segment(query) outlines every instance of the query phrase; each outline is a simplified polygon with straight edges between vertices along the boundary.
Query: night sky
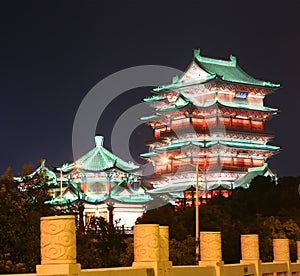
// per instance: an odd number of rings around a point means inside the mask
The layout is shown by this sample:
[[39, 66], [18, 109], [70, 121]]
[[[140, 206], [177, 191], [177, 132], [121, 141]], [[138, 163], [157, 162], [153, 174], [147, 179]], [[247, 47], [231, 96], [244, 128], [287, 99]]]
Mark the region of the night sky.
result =
[[[240, 66], [253, 77], [282, 84], [282, 88], [267, 97], [264, 103], [268, 106], [280, 108], [281, 114], [268, 122], [267, 129], [274, 130], [276, 137], [272, 144], [282, 146], [282, 152], [270, 159], [270, 167], [278, 172], [279, 176], [300, 175], [299, 163], [300, 149], [299, 127], [300, 93], [298, 88], [300, 56], [300, 28], [299, 15], [300, 5], [298, 1], [221, 1], [119, 1], [30, 1], [6, 1], [0, 2], [0, 66], [1, 80], [0, 84], [1, 98], [0, 120], [1, 132], [0, 157], [0, 172], [11, 166], [14, 172], [20, 172], [24, 163], [36, 162], [41, 158], [46, 158], [49, 166], [58, 166], [73, 159], [72, 150], [72, 128], [75, 115], [82, 100], [91, 88], [105, 77], [115, 72], [132, 66], [153, 64], [169, 66], [184, 70], [190, 62], [195, 48], [201, 48], [201, 55], [229, 60], [229, 54], [234, 54]], [[110, 135], [114, 122], [123, 111], [150, 95], [150, 87], [129, 91], [107, 108], [107, 112], [101, 118], [101, 128], [96, 131], [105, 135], [105, 146], [110, 148]], [[140, 127], [131, 136], [133, 154], [145, 151], [143, 147], [144, 139], [153, 134], [148, 128]]]

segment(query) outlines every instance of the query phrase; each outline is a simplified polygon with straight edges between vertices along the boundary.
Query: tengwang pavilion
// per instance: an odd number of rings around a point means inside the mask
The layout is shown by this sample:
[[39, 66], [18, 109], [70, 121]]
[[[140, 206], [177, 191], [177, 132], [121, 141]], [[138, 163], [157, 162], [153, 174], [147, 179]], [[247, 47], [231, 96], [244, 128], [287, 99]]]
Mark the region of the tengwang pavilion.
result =
[[199, 192], [200, 202], [204, 202], [209, 198], [220, 193], [227, 197], [230, 191], [238, 187], [248, 188], [251, 181], [255, 176], [260, 175], [275, 177], [274, 173], [268, 168], [267, 159], [279, 151], [279, 147], [267, 144], [274, 136], [272, 132], [265, 130], [265, 122], [278, 114], [278, 109], [264, 106], [264, 97], [278, 89], [281, 85], [256, 79], [248, 75], [238, 66], [236, 58], [231, 55], [229, 61], [209, 58], [200, 55], [200, 50], [195, 50], [193, 60], [181, 77], [174, 77], [171, 84], [158, 87], [152, 91], [154, 95], [143, 100], [155, 109], [151, 116], [140, 118], [154, 129], [154, 138], [146, 140], [151, 150], [141, 156], [152, 162], [156, 173], [147, 180], [153, 184], [154, 189], [147, 192], [153, 196], [158, 196], [174, 200], [178, 204], [191, 204], [195, 196], [196, 175], [195, 171], [197, 166], [199, 175]]

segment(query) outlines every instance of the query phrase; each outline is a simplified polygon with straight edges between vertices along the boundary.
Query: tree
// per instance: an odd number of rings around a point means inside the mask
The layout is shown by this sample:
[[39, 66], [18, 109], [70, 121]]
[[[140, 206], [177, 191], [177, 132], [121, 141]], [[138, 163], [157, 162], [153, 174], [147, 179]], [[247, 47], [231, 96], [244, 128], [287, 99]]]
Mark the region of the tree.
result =
[[22, 192], [20, 189], [20, 183], [15, 180], [10, 169], [5, 172], [0, 181], [0, 245], [0, 273], [34, 272], [36, 264], [40, 263], [40, 217], [54, 214], [54, 210], [44, 204], [45, 200], [49, 199], [49, 186], [44, 184], [48, 181], [40, 172], [31, 177], [23, 177], [22, 184]]
[[196, 264], [195, 260], [196, 244], [195, 237], [188, 235], [185, 240], [179, 241], [175, 239], [171, 239], [169, 243], [169, 250], [170, 260], [172, 261], [173, 265], [181, 265]]
[[115, 227], [107, 222], [104, 218], [100, 217], [91, 217], [87, 225], [86, 224], [85, 232], [77, 231], [77, 259], [83, 268], [111, 267], [121, 266], [121, 261], [120, 259], [121, 253], [125, 251], [126, 247], [125, 236]]
[[179, 241], [185, 240], [188, 235], [195, 235], [195, 209], [187, 207], [181, 207], [176, 210], [171, 204], [169, 204], [159, 208], [153, 209], [146, 212], [143, 217], [138, 218], [136, 222], [138, 224], [152, 224], [150, 223], [159, 224], [165, 226], [169, 226], [170, 239], [174, 238]]

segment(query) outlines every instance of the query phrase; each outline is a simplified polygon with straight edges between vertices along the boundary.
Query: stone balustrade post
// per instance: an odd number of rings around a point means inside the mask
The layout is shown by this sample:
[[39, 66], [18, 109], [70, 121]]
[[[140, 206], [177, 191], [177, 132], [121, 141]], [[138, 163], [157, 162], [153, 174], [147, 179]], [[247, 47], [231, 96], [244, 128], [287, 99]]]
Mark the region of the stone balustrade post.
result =
[[221, 233], [219, 232], [200, 232], [200, 258], [199, 265], [202, 266], [214, 266], [216, 270], [216, 276], [218, 276], [222, 275], [224, 263], [222, 260], [221, 239]]
[[287, 239], [273, 239], [273, 252], [274, 258], [273, 262], [283, 262], [287, 263], [288, 271], [287, 270], [287, 275], [291, 275], [291, 266], [289, 244], [289, 240]]
[[41, 217], [40, 230], [41, 258], [41, 265], [37, 265], [36, 268], [37, 274], [50, 275], [62, 274], [71, 275], [80, 275], [81, 265], [76, 263], [76, 237], [75, 216], [71, 215], [67, 215], [63, 216], [55, 216]]
[[239, 262], [242, 264], [254, 264], [255, 266], [256, 271], [256, 275], [261, 275], [261, 262], [259, 254], [259, 236], [256, 234], [248, 234], [246, 235], [241, 235], [241, 248], [242, 260]]
[[160, 251], [160, 260], [163, 261], [169, 261], [169, 227], [167, 226], [159, 226], [159, 233]]
[[134, 226], [134, 262], [148, 262], [159, 261], [160, 254], [159, 253], [159, 225], [157, 224], [140, 224]]
[[167, 226], [159, 226], [159, 231], [160, 251], [160, 263], [162, 264], [164, 273], [165, 276], [171, 276], [172, 274], [172, 263], [173, 262], [169, 261], [169, 227]]
[[297, 248], [297, 263], [300, 263], [300, 241], [298, 241], [296, 242]]
[[275, 262], [290, 261], [289, 242], [289, 240], [287, 239], [273, 239], [273, 250], [274, 260]]
[[160, 226], [157, 224], [140, 224], [134, 226], [134, 257], [133, 268], [153, 268], [155, 276], [167, 276], [171, 275], [172, 269], [172, 264], [169, 260], [169, 235], [167, 226]]

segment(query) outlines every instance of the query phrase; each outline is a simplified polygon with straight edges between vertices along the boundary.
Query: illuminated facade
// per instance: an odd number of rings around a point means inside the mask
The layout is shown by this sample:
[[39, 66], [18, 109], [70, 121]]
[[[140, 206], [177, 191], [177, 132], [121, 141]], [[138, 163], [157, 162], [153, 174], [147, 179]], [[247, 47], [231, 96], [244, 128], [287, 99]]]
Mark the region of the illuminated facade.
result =
[[279, 147], [267, 144], [273, 137], [273, 133], [265, 130], [265, 122], [278, 113], [277, 109], [264, 106], [263, 98], [281, 85], [255, 79], [244, 72], [238, 65], [235, 57], [231, 55], [229, 61], [214, 59], [201, 56], [199, 50], [195, 50], [193, 60], [181, 77], [174, 77], [172, 84], [159, 87], [153, 90], [154, 96], [144, 99], [155, 110], [153, 115], [141, 118], [154, 129], [154, 137], [146, 142], [150, 148], [149, 152], [140, 155], [153, 163], [155, 171], [154, 175], [148, 178], [149, 182], [153, 184], [154, 189], [147, 193], [177, 201], [177, 204], [190, 204], [195, 196], [196, 174], [196, 166], [199, 166], [199, 196], [203, 203], [208, 198], [220, 193], [227, 197], [231, 190], [237, 187], [247, 188], [254, 177], [260, 175], [275, 177], [268, 167], [267, 159], [279, 151]]

